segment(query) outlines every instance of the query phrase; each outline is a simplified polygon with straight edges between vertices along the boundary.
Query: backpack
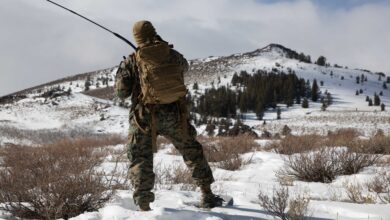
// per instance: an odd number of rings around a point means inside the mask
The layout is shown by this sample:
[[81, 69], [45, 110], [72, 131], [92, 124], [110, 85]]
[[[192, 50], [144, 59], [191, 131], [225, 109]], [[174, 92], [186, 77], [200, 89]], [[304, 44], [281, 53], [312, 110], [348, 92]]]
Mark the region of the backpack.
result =
[[165, 42], [156, 42], [155, 44], [137, 49], [136, 55], [135, 53], [140, 75], [139, 75], [142, 93], [142, 102], [146, 104], [167, 104], [175, 102], [186, 96], [187, 91], [186, 87], [184, 84], [184, 77], [183, 75], [185, 70], [178, 60], [178, 56], [182, 59], [184, 59], [181, 54], [174, 50]]
[[114, 90], [116, 94], [116, 96], [120, 98], [120, 99], [124, 99], [130, 96], [132, 92], [133, 81], [131, 77], [130, 78], [130, 73], [126, 60], [125, 60], [120, 63], [116, 72], [115, 79]]

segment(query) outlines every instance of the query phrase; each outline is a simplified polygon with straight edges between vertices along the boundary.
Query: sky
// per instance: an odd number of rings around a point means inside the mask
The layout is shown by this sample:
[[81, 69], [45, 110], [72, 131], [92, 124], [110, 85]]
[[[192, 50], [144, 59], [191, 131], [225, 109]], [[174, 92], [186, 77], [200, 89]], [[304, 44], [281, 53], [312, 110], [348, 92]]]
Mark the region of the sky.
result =
[[[131, 30], [134, 22], [140, 20], [150, 20], [163, 38], [171, 43], [188, 59], [200, 58], [252, 51], [266, 46], [271, 43], [281, 44], [296, 51], [311, 55], [313, 60], [323, 54], [331, 64], [335, 63], [352, 68], [361, 68], [390, 74], [390, 0], [175, 0], [57, 0], [55, 1], [94, 20], [133, 41]], [[44, 0], [0, 0], [0, 96], [64, 77], [118, 65], [123, 56], [132, 52], [131, 48], [111, 34]]]

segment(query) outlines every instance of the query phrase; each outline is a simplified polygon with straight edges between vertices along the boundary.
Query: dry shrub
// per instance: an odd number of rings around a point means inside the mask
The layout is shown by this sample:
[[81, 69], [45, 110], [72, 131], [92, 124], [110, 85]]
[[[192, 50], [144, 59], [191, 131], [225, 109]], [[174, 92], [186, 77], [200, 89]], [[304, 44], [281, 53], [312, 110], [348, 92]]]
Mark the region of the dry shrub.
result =
[[84, 91], [83, 93], [90, 96], [95, 97], [102, 99], [113, 100], [116, 96], [114, 90], [114, 89], [111, 85], [110, 87], [106, 87], [94, 89], [92, 90]]
[[346, 150], [342, 150], [342, 152], [339, 152], [338, 157], [339, 162], [341, 167], [341, 175], [348, 175], [355, 174], [361, 171], [363, 168], [371, 166], [375, 164], [380, 158], [380, 156], [378, 155], [365, 154], [357, 153]]
[[82, 139], [78, 140], [65, 140], [49, 145], [33, 147], [23, 146], [6, 147], [0, 173], [0, 203], [4, 203], [2, 209], [11, 213], [12, 215], [23, 218], [46, 219], [53, 219], [62, 218], [67, 219], [87, 211], [94, 211], [102, 207], [104, 203], [110, 199], [114, 192], [111, 185], [105, 181], [103, 177], [104, 173], [96, 171], [103, 161], [103, 155], [95, 150], [96, 140]]
[[373, 154], [390, 154], [390, 136], [385, 136], [382, 131], [378, 130], [375, 135], [367, 139], [361, 139], [357, 138], [361, 135], [356, 129], [348, 128], [350, 129], [340, 129], [333, 133], [329, 131], [325, 145], [328, 146], [345, 146], [356, 152], [362, 153]]
[[346, 182], [344, 183], [344, 187], [346, 191], [347, 196], [350, 202], [362, 204], [371, 203], [375, 203], [375, 198], [372, 196], [368, 194], [365, 194], [364, 191], [363, 185], [357, 182], [354, 183]]
[[318, 151], [307, 153], [302, 153], [294, 155], [290, 155], [285, 161], [287, 166], [277, 172], [277, 176], [285, 176], [292, 177], [298, 180], [309, 182], [319, 182], [328, 183], [333, 181], [337, 176], [357, 173], [364, 168], [372, 165], [380, 158], [376, 155], [364, 155], [351, 152], [345, 149], [325, 147], [321, 147]]
[[316, 149], [321, 146], [322, 142], [322, 137], [318, 135], [311, 135], [295, 136], [289, 135], [277, 142], [272, 143], [269, 147], [269, 148], [274, 149], [277, 153], [290, 155], [295, 153], [299, 153], [307, 151]]
[[247, 164], [251, 161], [242, 159], [240, 155], [248, 152], [252, 151], [258, 147], [253, 136], [244, 134], [234, 137], [226, 137], [200, 138], [200, 142], [203, 142], [204, 151], [206, 158], [209, 162], [216, 162], [218, 167], [223, 169], [230, 170], [235, 170], [239, 169], [243, 165]]
[[308, 206], [310, 201], [309, 197], [305, 194], [297, 194], [294, 198], [290, 198], [288, 187], [283, 186], [278, 188], [274, 188], [271, 197], [264, 192], [260, 191], [258, 196], [261, 206], [267, 211], [271, 214], [283, 220], [298, 220], [305, 219], [305, 215], [307, 215], [308, 211]]
[[372, 180], [366, 183], [366, 185], [368, 189], [368, 191], [375, 193], [378, 199], [383, 203], [390, 203], [390, 172], [382, 172], [378, 174], [372, 179]]
[[390, 136], [388, 136], [376, 135], [367, 140], [358, 140], [354, 142], [354, 145], [350, 146], [354, 151], [359, 152], [370, 154], [384, 154], [389, 155], [390, 153]]
[[339, 129], [334, 132], [328, 131], [328, 133], [326, 141], [326, 146], [349, 146], [361, 135], [359, 131], [357, 129], [351, 128], [343, 128]]
[[192, 177], [192, 174], [190, 170], [178, 164], [174, 164], [169, 166], [162, 166], [160, 162], [154, 166], [155, 180], [155, 186], [156, 188], [165, 189], [173, 189], [174, 185], [179, 185], [179, 189], [182, 190], [191, 191], [195, 191], [197, 187]]

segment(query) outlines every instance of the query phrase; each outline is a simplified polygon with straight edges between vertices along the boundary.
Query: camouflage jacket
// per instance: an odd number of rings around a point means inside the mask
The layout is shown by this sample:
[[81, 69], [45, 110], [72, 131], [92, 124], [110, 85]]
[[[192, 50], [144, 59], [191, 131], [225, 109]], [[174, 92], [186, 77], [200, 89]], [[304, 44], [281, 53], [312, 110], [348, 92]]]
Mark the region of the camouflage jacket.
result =
[[[139, 71], [135, 57], [134, 53], [129, 55], [129, 56], [121, 62], [118, 68], [115, 79], [115, 92], [117, 97], [121, 99], [125, 99], [131, 96], [132, 108], [139, 104], [142, 99], [142, 95], [139, 77]], [[183, 67], [184, 72], [188, 71], [189, 67], [187, 60], [180, 53], [173, 49], [171, 49], [170, 54], [170, 61], [168, 62], [176, 63]]]

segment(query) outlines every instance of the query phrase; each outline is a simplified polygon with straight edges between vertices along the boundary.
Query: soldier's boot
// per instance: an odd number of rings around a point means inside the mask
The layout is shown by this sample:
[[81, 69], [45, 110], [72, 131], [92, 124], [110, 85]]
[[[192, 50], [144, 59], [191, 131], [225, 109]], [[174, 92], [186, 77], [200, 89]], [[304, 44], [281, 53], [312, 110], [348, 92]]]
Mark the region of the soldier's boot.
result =
[[205, 185], [200, 187], [202, 195], [201, 201], [200, 203], [200, 207], [205, 208], [212, 208], [220, 206], [222, 206], [224, 200], [217, 195], [213, 194], [211, 190], [210, 185]]
[[151, 209], [149, 204], [151, 203], [148, 202], [143, 202], [139, 204], [139, 210], [142, 211], [150, 211]]

